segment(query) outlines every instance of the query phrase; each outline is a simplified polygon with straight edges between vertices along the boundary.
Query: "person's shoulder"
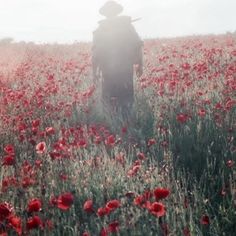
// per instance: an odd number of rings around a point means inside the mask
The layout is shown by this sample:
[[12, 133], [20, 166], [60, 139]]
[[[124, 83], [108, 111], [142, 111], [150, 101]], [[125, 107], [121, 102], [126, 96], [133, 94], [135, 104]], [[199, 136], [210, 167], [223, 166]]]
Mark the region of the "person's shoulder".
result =
[[132, 21], [131, 17], [130, 16], [120, 15], [122, 16], [117, 16], [112, 18], [106, 19], [105, 19], [98, 21], [99, 26], [102, 26], [110, 24], [119, 23], [131, 23]]
[[122, 15], [120, 16], [118, 16], [117, 19], [119, 21], [122, 23], [129, 24], [131, 24], [132, 20], [130, 16]]
[[93, 32], [94, 36], [95, 35], [99, 33], [103, 30], [104, 30], [105, 27], [106, 29], [107, 23], [108, 25], [107, 19], [103, 19], [103, 20], [98, 21], [98, 26]]
[[98, 32], [102, 31], [107, 30], [111, 27], [112, 22], [108, 19], [103, 19], [99, 21], [98, 22], [98, 26], [96, 30], [94, 31]]
[[108, 21], [108, 19], [103, 19], [99, 21], [98, 20], [98, 25], [102, 25], [107, 23]]
[[117, 18], [124, 21], [128, 21], [131, 22], [131, 17], [130, 16], [122, 15], [120, 16], [117, 17]]
[[110, 29], [114, 29], [114, 27], [122, 27], [120, 26], [127, 28], [130, 24], [131, 26], [132, 20], [130, 16], [126, 16], [122, 15], [121, 16], [117, 16], [112, 18], [104, 19], [98, 21], [98, 27], [94, 32], [93, 30], [93, 34], [96, 34]]

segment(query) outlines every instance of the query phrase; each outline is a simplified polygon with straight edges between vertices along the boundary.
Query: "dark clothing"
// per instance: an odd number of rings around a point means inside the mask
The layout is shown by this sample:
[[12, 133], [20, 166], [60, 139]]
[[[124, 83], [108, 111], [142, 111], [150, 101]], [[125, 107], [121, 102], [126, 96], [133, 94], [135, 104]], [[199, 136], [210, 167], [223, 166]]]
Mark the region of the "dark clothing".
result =
[[136, 64], [142, 65], [142, 45], [143, 43], [133, 27], [130, 16], [118, 16], [116, 17], [110, 18], [100, 21], [98, 29], [93, 33], [93, 67], [94, 73], [101, 72], [102, 78], [102, 97], [104, 101], [109, 104], [114, 102], [122, 107], [128, 104], [132, 104], [134, 99], [133, 76], [133, 65]]

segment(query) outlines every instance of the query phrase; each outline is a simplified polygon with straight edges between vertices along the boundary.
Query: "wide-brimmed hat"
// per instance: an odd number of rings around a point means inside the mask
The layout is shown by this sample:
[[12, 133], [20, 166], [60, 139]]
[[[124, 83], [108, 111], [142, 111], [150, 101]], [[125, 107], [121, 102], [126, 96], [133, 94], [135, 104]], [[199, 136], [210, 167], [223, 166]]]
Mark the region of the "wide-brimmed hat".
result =
[[108, 1], [100, 8], [99, 12], [100, 14], [105, 16], [108, 17], [116, 16], [122, 12], [123, 11], [123, 7], [121, 5], [114, 1]]

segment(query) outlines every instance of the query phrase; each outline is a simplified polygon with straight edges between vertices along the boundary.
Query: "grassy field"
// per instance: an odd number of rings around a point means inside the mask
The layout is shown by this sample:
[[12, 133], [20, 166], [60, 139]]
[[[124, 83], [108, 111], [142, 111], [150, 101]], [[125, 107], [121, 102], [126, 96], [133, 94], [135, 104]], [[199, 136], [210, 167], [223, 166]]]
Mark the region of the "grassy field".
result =
[[32, 43], [10, 43], [6, 40], [0, 41], [0, 159], [1, 163], [0, 180], [0, 236], [15, 235], [61, 235], [104, 236], [108, 235], [161, 236], [208, 236], [234, 236], [236, 231], [236, 84], [236, 34], [196, 36], [182, 38], [146, 40], [144, 46], [144, 74], [139, 79], [135, 77], [135, 103], [128, 119], [124, 119], [118, 111], [102, 110], [100, 99], [100, 86], [95, 86], [92, 82], [91, 59], [91, 44], [81, 43], [70, 45], [36, 45]]

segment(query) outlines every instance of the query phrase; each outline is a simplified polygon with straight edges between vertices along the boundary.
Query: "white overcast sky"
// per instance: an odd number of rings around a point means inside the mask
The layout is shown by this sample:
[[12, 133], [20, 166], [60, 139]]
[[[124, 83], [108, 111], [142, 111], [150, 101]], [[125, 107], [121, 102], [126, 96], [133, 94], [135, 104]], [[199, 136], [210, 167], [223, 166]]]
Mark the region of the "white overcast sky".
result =
[[[71, 43], [75, 41], [92, 41], [92, 32], [97, 26], [97, 21], [103, 18], [98, 12], [99, 9], [107, 0], [0, 0], [0, 38], [11, 37], [18, 41], [24, 40], [24, 41], [47, 42]], [[142, 19], [134, 23], [138, 32], [143, 38], [156, 37], [168, 37], [197, 34], [219, 33], [232, 32], [236, 30], [236, 0], [116, 0], [124, 6], [124, 10], [123, 14], [132, 16], [134, 18], [142, 17]]]

